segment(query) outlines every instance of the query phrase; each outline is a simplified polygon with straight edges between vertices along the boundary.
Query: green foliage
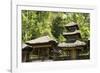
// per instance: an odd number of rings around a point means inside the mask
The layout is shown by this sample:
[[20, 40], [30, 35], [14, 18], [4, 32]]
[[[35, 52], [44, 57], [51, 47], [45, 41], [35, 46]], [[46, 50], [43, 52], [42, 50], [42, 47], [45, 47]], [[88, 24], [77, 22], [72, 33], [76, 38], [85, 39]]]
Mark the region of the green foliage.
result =
[[90, 18], [89, 13], [79, 13], [71, 12], [73, 13], [69, 12], [56, 12], [40, 11], [26, 10], [22, 10], [21, 14], [22, 18], [22, 41], [24, 42], [28, 40], [36, 38], [42, 36], [47, 35], [51, 37], [55, 38], [60, 42], [67, 40], [63, 37], [63, 35], [62, 34], [65, 29], [64, 30], [64, 25], [65, 25], [70, 22], [75, 22], [79, 24], [79, 26], [83, 40], [87, 40], [89, 38], [90, 34]]

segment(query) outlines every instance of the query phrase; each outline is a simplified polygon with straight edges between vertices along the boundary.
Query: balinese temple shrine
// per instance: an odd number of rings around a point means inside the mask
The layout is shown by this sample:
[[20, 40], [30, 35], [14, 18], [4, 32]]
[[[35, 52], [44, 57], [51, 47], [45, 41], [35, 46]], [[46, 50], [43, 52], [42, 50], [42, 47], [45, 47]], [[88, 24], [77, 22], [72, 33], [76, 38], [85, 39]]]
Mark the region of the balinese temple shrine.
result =
[[78, 25], [77, 23], [72, 22], [64, 26], [66, 28], [66, 32], [63, 32], [63, 35], [66, 39], [66, 41], [62, 43], [59, 43], [58, 46], [61, 50], [66, 51], [66, 54], [65, 54], [67, 58], [73, 60], [77, 59], [79, 54], [82, 49], [84, 49], [84, 45], [85, 47], [86, 43], [80, 40], [82, 39], [81, 36]]
[[61, 43], [57, 42], [55, 39], [48, 36], [45, 36], [39, 37], [35, 39], [30, 40], [25, 42], [25, 44], [23, 44], [22, 49], [22, 61], [25, 62], [34, 61], [41, 60], [39, 61], [52, 60], [74, 60], [79, 59], [79, 56], [83, 54], [81, 54], [82, 49], [83, 51], [85, 46], [86, 48], [87, 43], [83, 42], [82, 39], [80, 31], [77, 23], [72, 22], [70, 23], [65, 25], [64, 28], [65, 26], [66, 31], [63, 32], [63, 35], [65, 38], [67, 40]]
[[[32, 51], [31, 51], [29, 55], [28, 53], [28, 57], [30, 60], [28, 61], [38, 60], [42, 60], [42, 61], [51, 59], [55, 59], [57, 50], [56, 48], [57, 46], [57, 41], [55, 39], [51, 38], [48, 36], [42, 36], [44, 37], [40, 37], [32, 40], [26, 41], [26, 44], [32, 47]], [[31, 58], [30, 56], [31, 54]], [[26, 56], [27, 56], [27, 55], [26, 54]], [[23, 61], [24, 61], [24, 60], [23, 59]]]

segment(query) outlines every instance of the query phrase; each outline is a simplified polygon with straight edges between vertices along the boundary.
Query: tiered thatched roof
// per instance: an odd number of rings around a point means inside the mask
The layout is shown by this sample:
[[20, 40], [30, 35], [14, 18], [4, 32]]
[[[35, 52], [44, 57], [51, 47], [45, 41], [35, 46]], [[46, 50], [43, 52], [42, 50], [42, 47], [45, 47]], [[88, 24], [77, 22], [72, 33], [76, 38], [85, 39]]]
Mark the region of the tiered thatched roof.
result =
[[28, 46], [27, 44], [23, 43], [22, 44], [22, 48], [24, 48]]
[[74, 22], [71, 22], [67, 24], [66, 23], [65, 27], [77, 26], [78, 24]]
[[86, 45], [86, 43], [78, 40], [75, 41], [77, 42], [71, 43], [64, 43], [66, 42], [60, 43], [59, 42], [58, 47], [65, 48], [75, 47], [82, 46]]
[[40, 37], [32, 40], [26, 41], [26, 44], [39, 44], [52, 42], [58, 43], [57, 42], [55, 39], [48, 36], [42, 36], [44, 37]]
[[22, 50], [28, 50], [28, 51], [32, 50], [32, 47], [24, 43], [22, 43]]
[[66, 35], [71, 35], [80, 34], [80, 32], [81, 31], [77, 30], [73, 32], [63, 32], [63, 35], [68, 36]]

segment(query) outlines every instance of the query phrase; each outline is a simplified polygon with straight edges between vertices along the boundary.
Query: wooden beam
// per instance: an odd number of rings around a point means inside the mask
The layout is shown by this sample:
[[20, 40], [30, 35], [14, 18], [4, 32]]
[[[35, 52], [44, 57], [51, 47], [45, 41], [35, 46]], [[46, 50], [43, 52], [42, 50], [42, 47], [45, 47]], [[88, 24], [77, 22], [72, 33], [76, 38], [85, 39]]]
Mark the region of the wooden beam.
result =
[[53, 46], [51, 45], [34, 45], [31, 47], [36, 48], [48, 48]]

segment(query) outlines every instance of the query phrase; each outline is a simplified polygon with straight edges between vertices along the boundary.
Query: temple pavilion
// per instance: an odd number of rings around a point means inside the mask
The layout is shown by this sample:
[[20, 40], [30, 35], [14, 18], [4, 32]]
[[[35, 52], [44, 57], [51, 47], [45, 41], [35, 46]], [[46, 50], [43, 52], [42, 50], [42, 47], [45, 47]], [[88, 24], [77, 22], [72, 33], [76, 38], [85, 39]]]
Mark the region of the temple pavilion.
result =
[[78, 58], [81, 54], [80, 55], [81, 50], [83, 50], [85, 46], [86, 48], [86, 43], [83, 41], [82, 40], [81, 34], [79, 28], [78, 24], [73, 22], [72, 22], [70, 23], [69, 23], [64, 26], [66, 30], [66, 31], [63, 32], [63, 35], [66, 39], [67, 40], [61, 43], [57, 42], [55, 39], [48, 36], [46, 36], [38, 37], [38, 38], [27, 41], [23, 44], [22, 45], [22, 61], [25, 62], [33, 61], [38, 60], [44, 61], [47, 60], [58, 60], [56, 59], [61, 60], [68, 60], [66, 59], [70, 60], [74, 60], [78, 59]]
[[[31, 62], [31, 59], [32, 61], [35, 60], [42, 60], [42, 61], [50, 59], [55, 59], [56, 55], [55, 57], [57, 50], [58, 49], [54, 49], [57, 47], [57, 41], [54, 39], [48, 36], [43, 36], [32, 40], [26, 41], [26, 44], [32, 47], [32, 49], [30, 53], [29, 55], [28, 53], [28, 56]], [[31, 58], [30, 56], [31, 54]], [[32, 58], [32, 57], [33, 57], [34, 58]]]
[[64, 26], [66, 28], [66, 32], [63, 32], [63, 36], [66, 38], [66, 42], [60, 43], [59, 42], [58, 46], [61, 50], [66, 51], [66, 56], [69, 56], [68, 59], [73, 59], [71, 60], [77, 59], [77, 58], [79, 54], [80, 50], [82, 50], [86, 44], [86, 43], [80, 40], [82, 39], [81, 36], [78, 25], [77, 23], [72, 22]]

